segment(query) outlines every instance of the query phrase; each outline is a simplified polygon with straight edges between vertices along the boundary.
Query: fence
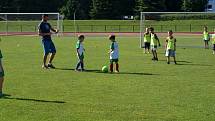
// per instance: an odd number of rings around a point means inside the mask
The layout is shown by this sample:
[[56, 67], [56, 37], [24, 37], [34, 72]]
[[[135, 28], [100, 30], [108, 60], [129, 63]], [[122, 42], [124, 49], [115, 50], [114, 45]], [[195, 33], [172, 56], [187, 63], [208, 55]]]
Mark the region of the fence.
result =
[[[76, 28], [72, 25], [64, 25], [63, 28], [63, 32], [75, 32], [76, 29], [76, 32], [139, 32], [140, 30], [140, 26], [138, 25], [77, 25]], [[156, 32], [165, 32], [171, 29], [172, 30], [175, 32], [199, 32], [203, 31], [203, 26], [205, 25], [195, 25], [189, 24], [191, 25], [149, 25], [154, 27]], [[0, 32], [37, 32], [38, 30], [38, 26], [36, 25], [9, 25], [7, 26], [0, 26]], [[208, 26], [209, 30], [210, 31], [214, 31], [215, 26]]]

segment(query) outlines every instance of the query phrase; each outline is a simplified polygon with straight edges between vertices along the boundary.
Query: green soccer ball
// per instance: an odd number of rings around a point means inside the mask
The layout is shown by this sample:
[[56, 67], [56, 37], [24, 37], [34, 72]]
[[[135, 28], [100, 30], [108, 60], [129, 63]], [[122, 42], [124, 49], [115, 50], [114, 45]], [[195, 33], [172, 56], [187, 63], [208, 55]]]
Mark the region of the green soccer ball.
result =
[[107, 66], [103, 66], [102, 69], [102, 70], [103, 73], [107, 73], [108, 71], [108, 67]]

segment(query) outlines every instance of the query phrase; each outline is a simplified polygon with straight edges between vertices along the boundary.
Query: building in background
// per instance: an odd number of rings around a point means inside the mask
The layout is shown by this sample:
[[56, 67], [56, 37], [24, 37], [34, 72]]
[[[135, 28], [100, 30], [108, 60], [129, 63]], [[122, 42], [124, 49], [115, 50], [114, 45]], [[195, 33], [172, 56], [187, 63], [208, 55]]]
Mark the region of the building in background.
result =
[[209, 12], [215, 12], [215, 0], [208, 0], [208, 3], [206, 7], [206, 11]]

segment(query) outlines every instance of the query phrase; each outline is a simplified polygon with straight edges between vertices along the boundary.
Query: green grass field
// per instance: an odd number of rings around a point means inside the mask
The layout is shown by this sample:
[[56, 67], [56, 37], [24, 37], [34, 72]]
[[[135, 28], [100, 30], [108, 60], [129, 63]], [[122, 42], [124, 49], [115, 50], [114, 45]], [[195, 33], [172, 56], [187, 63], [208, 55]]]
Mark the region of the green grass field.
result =
[[[4, 58], [3, 58], [6, 75], [4, 89], [5, 93], [11, 95], [0, 100], [0, 121], [211, 121], [215, 120], [215, 89], [214, 76], [215, 72], [214, 65], [215, 56], [212, 54], [212, 50], [207, 50], [199, 48], [177, 48], [177, 55], [178, 65], [167, 65], [165, 61], [164, 52], [164, 48], [159, 48], [159, 57], [160, 61], [156, 62], [151, 61], [151, 55], [143, 54], [143, 50], [139, 48], [139, 42], [137, 37], [121, 37], [117, 38], [120, 48], [120, 73], [116, 74], [100, 73], [101, 66], [109, 64], [109, 55], [107, 54], [110, 42], [104, 37], [87, 37], [85, 43], [86, 54], [85, 55], [85, 61], [87, 72], [77, 72], [73, 71], [76, 63], [75, 46], [76, 40], [72, 37], [64, 37], [54, 38], [55, 43], [58, 51], [54, 63], [58, 69], [52, 70], [43, 70], [41, 67], [43, 51], [39, 37], [7, 36], [9, 37], [2, 37], [1, 48]], [[201, 36], [186, 37], [177, 35], [178, 45], [187, 45], [198, 46], [202, 45]], [[165, 38], [161, 37], [162, 43]]]
[[[63, 28], [64, 32], [76, 32], [74, 31], [81, 32], [139, 32], [140, 28], [140, 21], [138, 20], [77, 20], [76, 23], [76, 31], [75, 29], [73, 20], [64, 20], [63, 24]], [[155, 28], [157, 32], [165, 32], [170, 29], [171, 29], [176, 32], [201, 32], [203, 28], [204, 25], [207, 25], [209, 27], [209, 31], [214, 31], [215, 26], [214, 21], [215, 20], [171, 20], [169, 21], [145, 21], [145, 25], [148, 26], [152, 26]], [[38, 25], [40, 21], [21, 21], [17, 22], [11, 21], [7, 23], [4, 21], [0, 21], [1, 26], [0, 27], [0, 32], [7, 32], [5, 31], [12, 32], [37, 32]], [[55, 21], [49, 21], [51, 22], [53, 26], [57, 26], [57, 22]]]

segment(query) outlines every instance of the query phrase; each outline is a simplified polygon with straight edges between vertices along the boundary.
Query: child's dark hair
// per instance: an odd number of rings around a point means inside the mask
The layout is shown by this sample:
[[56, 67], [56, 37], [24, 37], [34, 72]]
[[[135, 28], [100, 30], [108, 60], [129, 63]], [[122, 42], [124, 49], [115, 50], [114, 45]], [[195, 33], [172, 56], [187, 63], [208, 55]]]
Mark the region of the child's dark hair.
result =
[[85, 38], [85, 36], [83, 35], [78, 35], [78, 39]]
[[115, 40], [115, 35], [110, 35], [109, 38], [109, 40]]
[[50, 15], [46, 14], [43, 14], [42, 17], [48, 17]]
[[171, 30], [167, 31], [173, 33], [173, 31]]
[[152, 31], [154, 31], [154, 28], [152, 27], [148, 28]]

